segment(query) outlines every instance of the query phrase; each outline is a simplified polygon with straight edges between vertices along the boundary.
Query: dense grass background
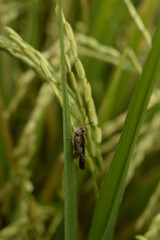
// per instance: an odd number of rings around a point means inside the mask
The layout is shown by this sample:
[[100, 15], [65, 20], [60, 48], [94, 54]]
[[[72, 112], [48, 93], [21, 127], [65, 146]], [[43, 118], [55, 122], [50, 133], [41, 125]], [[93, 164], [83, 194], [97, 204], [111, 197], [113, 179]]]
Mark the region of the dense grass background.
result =
[[[78, 206], [78, 239], [107, 239], [126, 240], [135, 239], [137, 235], [141, 235], [136, 239], [160, 239], [160, 208], [159, 204], [160, 188], [159, 183], [160, 179], [159, 168], [160, 144], [159, 136], [160, 126], [160, 95], [158, 78], [160, 63], [160, 27], [159, 23], [160, 9], [160, 2], [147, 0], [136, 1], [100, 0], [74, 0], [62, 1], [63, 12], [65, 17], [60, 21], [60, 15], [55, 12], [56, 1], [30, 0], [0, 0], [0, 207], [0, 239], [65, 239], [73, 239], [77, 230], [76, 222], [71, 230], [73, 218], [77, 218], [77, 211], [70, 211], [66, 214], [66, 206], [73, 210]], [[64, 168], [64, 153], [63, 130], [67, 121], [63, 121], [68, 113], [67, 119], [71, 118], [72, 133], [84, 120], [87, 112], [86, 122], [93, 121], [93, 125], [86, 125], [86, 151], [87, 165], [85, 170], [81, 171], [78, 166], [78, 161], [72, 159], [72, 154], [65, 153], [65, 160], [70, 158], [71, 163]], [[61, 76], [64, 75], [64, 60], [66, 61], [69, 107], [62, 100]], [[58, 32], [63, 26], [65, 37]], [[63, 43], [65, 46], [66, 60], [63, 53]], [[62, 101], [64, 108], [64, 114], [62, 118]], [[125, 117], [129, 108], [128, 115], [124, 126]], [[64, 141], [71, 143], [65, 135]], [[122, 193], [125, 187], [124, 195], [121, 202]], [[157, 35], [152, 42], [155, 31]], [[64, 211], [66, 222], [64, 221]]]

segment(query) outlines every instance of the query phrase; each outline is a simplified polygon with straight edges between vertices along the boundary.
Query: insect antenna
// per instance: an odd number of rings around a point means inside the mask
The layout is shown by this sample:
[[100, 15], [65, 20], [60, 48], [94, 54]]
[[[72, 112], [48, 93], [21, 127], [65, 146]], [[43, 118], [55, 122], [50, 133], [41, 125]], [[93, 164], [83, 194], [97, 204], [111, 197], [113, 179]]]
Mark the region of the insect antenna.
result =
[[91, 125], [95, 123], [92, 121], [85, 124], [86, 125]]
[[83, 125], [89, 125], [95, 123], [91, 121], [92, 122], [85, 123], [85, 120], [87, 116], [88, 112], [89, 111], [86, 111], [83, 121]]

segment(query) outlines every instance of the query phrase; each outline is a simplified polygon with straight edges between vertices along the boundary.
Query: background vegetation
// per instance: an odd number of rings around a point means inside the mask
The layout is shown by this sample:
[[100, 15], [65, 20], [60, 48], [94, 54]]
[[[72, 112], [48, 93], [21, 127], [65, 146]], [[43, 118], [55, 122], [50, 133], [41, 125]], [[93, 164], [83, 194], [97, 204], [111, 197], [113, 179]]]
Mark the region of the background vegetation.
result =
[[[159, 136], [160, 126], [160, 101], [159, 80], [155, 85], [160, 65], [160, 26], [159, 22], [160, 8], [160, 2], [147, 0], [136, 1], [124, 0], [91, 0], [72, 0], [62, 1], [64, 15], [58, 26], [59, 10], [55, 11], [56, 1], [48, 0], [0, 0], [0, 207], [0, 239], [65, 239], [77, 231], [77, 227], [73, 220], [77, 218], [77, 214], [74, 210], [78, 204], [78, 239], [92, 239], [96, 231], [97, 239], [112, 239], [125, 240], [134, 239], [149, 240], [160, 239], [160, 208], [159, 204], [160, 192], [160, 182], [159, 166], [160, 144]], [[70, 115], [67, 119], [71, 118], [72, 133], [82, 123], [91, 121], [95, 124], [86, 126], [86, 168], [83, 172], [78, 166], [78, 160], [73, 161], [72, 156], [65, 155], [65, 160], [69, 158], [72, 164], [71, 173], [67, 171], [67, 165], [64, 169], [64, 157], [62, 105], [66, 111], [63, 116]], [[66, 61], [69, 107], [62, 100], [61, 67], [64, 71], [64, 60]], [[64, 208], [64, 204], [67, 200], [70, 204], [68, 214]], [[64, 212], [69, 217], [64, 229]], [[123, 133], [122, 130], [128, 109], [128, 114]], [[64, 43], [66, 56], [60, 54], [63, 49]], [[64, 27], [64, 37], [58, 31]], [[130, 162], [135, 143], [136, 145], [131, 163]], [[153, 36], [157, 30], [156, 37], [152, 43]], [[125, 189], [122, 201], [121, 201], [124, 185]], [[114, 230], [112, 228], [117, 218]], [[94, 213], [95, 205], [98, 210]], [[121, 135], [121, 141], [117, 147]], [[136, 144], [138, 133], [139, 137]]]

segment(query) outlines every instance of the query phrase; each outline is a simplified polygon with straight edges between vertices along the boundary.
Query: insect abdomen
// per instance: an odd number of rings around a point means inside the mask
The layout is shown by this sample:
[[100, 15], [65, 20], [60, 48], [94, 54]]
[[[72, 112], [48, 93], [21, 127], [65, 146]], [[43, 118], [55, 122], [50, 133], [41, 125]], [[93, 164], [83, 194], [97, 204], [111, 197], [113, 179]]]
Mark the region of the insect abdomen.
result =
[[81, 170], [85, 169], [85, 158], [84, 157], [80, 157], [79, 160], [79, 165], [80, 169], [83, 169]]

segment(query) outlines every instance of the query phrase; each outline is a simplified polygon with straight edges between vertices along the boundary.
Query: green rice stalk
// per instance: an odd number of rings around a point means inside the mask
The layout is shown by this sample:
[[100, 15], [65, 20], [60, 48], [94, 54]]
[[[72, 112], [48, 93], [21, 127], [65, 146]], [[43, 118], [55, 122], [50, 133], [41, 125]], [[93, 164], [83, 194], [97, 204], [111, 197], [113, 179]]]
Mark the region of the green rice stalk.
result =
[[75, 166], [74, 161], [72, 155], [72, 134], [71, 130], [70, 113], [68, 95], [67, 89], [66, 72], [65, 60], [64, 43], [63, 21], [62, 17], [61, 4], [61, 0], [58, 0], [58, 15], [59, 27], [60, 37], [61, 59], [61, 71], [62, 91], [63, 113], [63, 128], [64, 150], [64, 168], [65, 190], [65, 204], [64, 209], [65, 239], [68, 240], [74, 240], [78, 239], [77, 210], [77, 190], [76, 181]]

